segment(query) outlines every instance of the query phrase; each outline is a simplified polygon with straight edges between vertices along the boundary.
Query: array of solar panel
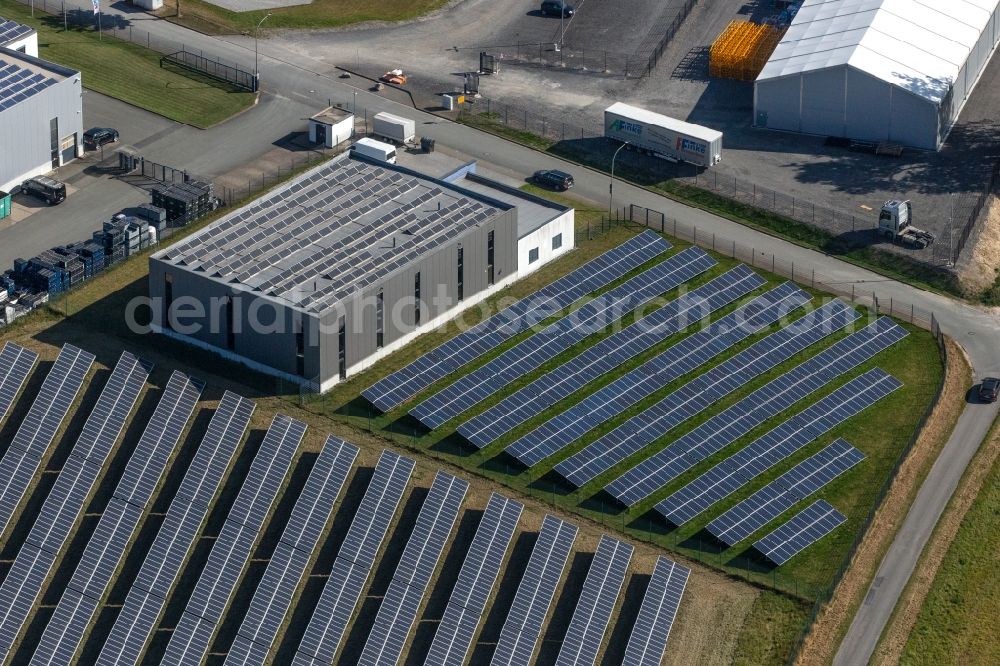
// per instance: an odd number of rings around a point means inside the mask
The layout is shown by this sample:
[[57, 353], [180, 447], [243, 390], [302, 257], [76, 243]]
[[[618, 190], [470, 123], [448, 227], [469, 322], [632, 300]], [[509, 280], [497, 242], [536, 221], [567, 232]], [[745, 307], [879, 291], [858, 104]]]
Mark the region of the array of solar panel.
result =
[[175, 371], [171, 376], [153, 414], [127, 464], [123, 476], [103, 513], [43, 634], [31, 664], [66, 663], [61, 656], [75, 654], [99, 604], [113, 577], [138, 526], [158, 480], [164, 473], [167, 461], [195, 407], [204, 386], [200, 381]]
[[809, 300], [810, 296], [791, 283], [786, 283], [756, 298], [701, 330], [676, 343], [663, 352], [593, 393], [575, 405], [548, 420], [507, 447], [506, 451], [529, 467], [557, 452], [600, 424], [621, 414], [624, 410], [703, 364], [761, 329], [774, 323]]
[[468, 550], [450, 598], [436, 632], [425, 662], [428, 666], [462, 666], [484, 612], [521, 514], [523, 505], [493, 492]]
[[173, 499], [129, 593], [124, 607], [115, 622], [98, 659], [98, 666], [135, 664], [142, 653], [169, 595], [208, 512], [212, 500], [248, 426], [255, 407], [254, 402], [226, 390], [214, 413], [206, 431]]
[[295, 659], [296, 664], [311, 664], [314, 660], [327, 665], [332, 664], [389, 526], [397, 510], [415, 465], [414, 461], [386, 449], [381, 455], [372, 477], [335, 560], [329, 577], [299, 646]]
[[839, 301], [832, 301], [768, 336], [696, 378], [593, 442], [581, 451], [556, 465], [555, 470], [577, 486], [583, 485], [658, 439], [680, 424], [701, 412], [756, 377], [766, 372], [858, 318], [859, 312]]
[[422, 600], [433, 575], [458, 515], [468, 487], [467, 482], [439, 470], [417, 517], [414, 528], [382, 602], [358, 663], [365, 666], [382, 666], [398, 662]]
[[681, 601], [690, 572], [689, 569], [661, 556], [657, 558], [656, 564], [643, 598], [622, 662], [626, 666], [659, 666], [662, 661], [669, 635]]
[[26, 416], [17, 431], [0, 464], [0, 536], [4, 533], [18, 505], [23, 498], [43, 457], [68, 413], [81, 388], [94, 360], [94, 356], [72, 345], [65, 344], [45, 379]]
[[777, 415], [794, 404], [905, 337], [908, 333], [886, 316], [846, 337], [757, 390], [678, 439], [673, 444], [651, 456], [606, 486], [605, 490], [620, 501], [631, 506], [652, 494], [695, 465], [745, 435], [768, 419]]
[[716, 465], [656, 505], [655, 509], [676, 525], [683, 525], [710, 506], [731, 494], [771, 467], [839, 424], [856, 415], [902, 386], [900, 381], [876, 367], [851, 381], [760, 437], [746, 447]]
[[306, 430], [305, 423], [278, 413], [274, 418], [255, 456], [248, 473], [220, 531], [179, 622], [168, 643], [161, 663], [173, 666], [185, 664], [199, 665], [206, 654], [216, 625], [221, 622], [268, 514]]
[[807, 547], [832, 531], [848, 519], [823, 499], [819, 499], [772, 532], [754, 544], [755, 548], [773, 562], [780, 566]]
[[657, 296], [712, 268], [717, 263], [700, 248], [691, 247], [637, 275], [513, 346], [488, 362], [415, 406], [409, 413], [427, 427], [436, 428], [482, 401], [511, 382], [530, 372], [591, 335], [602, 330], [626, 313], [641, 307]]
[[10, 61], [0, 54], [0, 111], [14, 106], [53, 85], [58, 82], [53, 78], [30, 70]]
[[363, 396], [384, 412], [394, 408], [420, 391], [479, 357], [495, 349], [502, 343], [567, 307], [583, 296], [604, 287], [669, 249], [671, 245], [655, 233], [648, 230], [595, 258], [563, 277], [503, 310], [470, 329], [463, 332], [363, 391]]
[[546, 515], [501, 633], [491, 664], [495, 666], [527, 666], [532, 663], [532, 657], [545, 619], [566, 565], [578, 531], [576, 526], [551, 516]]
[[681, 295], [661, 308], [645, 316], [628, 327], [592, 345], [575, 357], [537, 379], [461, 425], [457, 429], [462, 436], [479, 448], [485, 447], [528, 420], [639, 354], [698, 320], [746, 295], [767, 283], [743, 264], [692, 291]]
[[[246, 616], [238, 632], [238, 637], [251, 641], [264, 649], [232, 652], [227, 657], [226, 664], [263, 664], [283, 622], [297, 587], [304, 574], [343, 486], [360, 449], [331, 435], [316, 460], [297, 500], [287, 524], [252, 599]], [[253, 655], [262, 655], [261, 662], [252, 662]]]
[[575, 608], [556, 662], [557, 666], [580, 666], [586, 664], [592, 666], [596, 662], [607, 626], [624, 582], [630, 560], [634, 550], [632, 546], [603, 534], [582, 587], [580, 597]]
[[9, 44], [13, 41], [31, 33], [34, 31], [31, 27], [9, 20], [4, 19], [0, 16], [0, 46], [5, 46]]
[[5, 342], [3, 348], [0, 352], [0, 422], [6, 417], [18, 394], [24, 385], [37, 359], [37, 353], [10, 342]]
[[707, 531], [727, 545], [732, 546], [747, 538], [759, 529], [863, 460], [864, 454], [844, 440], [839, 438], [814, 455], [804, 460], [782, 475], [710, 522], [706, 527]]

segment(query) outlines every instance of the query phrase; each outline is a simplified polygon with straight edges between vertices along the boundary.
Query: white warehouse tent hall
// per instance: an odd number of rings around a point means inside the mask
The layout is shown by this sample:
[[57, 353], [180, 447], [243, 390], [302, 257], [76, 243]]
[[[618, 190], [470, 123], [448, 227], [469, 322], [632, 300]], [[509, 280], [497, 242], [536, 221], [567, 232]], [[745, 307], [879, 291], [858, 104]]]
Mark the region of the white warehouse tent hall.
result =
[[754, 93], [754, 124], [758, 127], [872, 141], [885, 141], [936, 151], [942, 144], [1000, 39], [998, 0], [806, 0], [756, 81]]

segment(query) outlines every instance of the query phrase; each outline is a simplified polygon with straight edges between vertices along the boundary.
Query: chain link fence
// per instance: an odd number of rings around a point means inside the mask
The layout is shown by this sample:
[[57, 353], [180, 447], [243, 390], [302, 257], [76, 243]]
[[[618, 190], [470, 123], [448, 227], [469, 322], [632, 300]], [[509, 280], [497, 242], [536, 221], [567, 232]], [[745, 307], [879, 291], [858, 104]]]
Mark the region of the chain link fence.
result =
[[[719, 167], [708, 170], [685, 164], [669, 164], [662, 160], [630, 153], [618, 158], [624, 174], [629, 166], [636, 176], [649, 176], [653, 167], [669, 170], [672, 174], [662, 176], [676, 185], [684, 185], [709, 192], [734, 202], [770, 212], [820, 230], [834, 237], [831, 242], [840, 250], [866, 247], [886, 242], [877, 235], [878, 211], [862, 216], [848, 213], [757, 184], [752, 180], [727, 173]], [[482, 97], [459, 108], [458, 121], [498, 133], [535, 148], [546, 149], [600, 169], [607, 166], [614, 147], [598, 128], [586, 128], [567, 122], [561, 117]], [[989, 197], [1000, 182], [1000, 164], [994, 166], [992, 176], [979, 193], [956, 196], [951, 231], [923, 250], [893, 243], [892, 251], [938, 270], [956, 263]]]

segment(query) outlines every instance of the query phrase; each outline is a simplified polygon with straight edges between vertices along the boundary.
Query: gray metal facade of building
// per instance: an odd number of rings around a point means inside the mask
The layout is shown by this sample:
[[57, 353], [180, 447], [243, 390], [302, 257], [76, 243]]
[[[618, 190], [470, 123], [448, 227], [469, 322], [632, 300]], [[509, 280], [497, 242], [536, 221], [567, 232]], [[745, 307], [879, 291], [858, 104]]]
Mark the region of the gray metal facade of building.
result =
[[81, 75], [76, 71], [16, 52], [0, 48], [0, 67], [4, 61], [15, 63], [21, 61], [30, 68], [48, 72], [56, 82], [37, 93], [0, 111], [0, 190], [9, 190], [27, 177], [50, 171], [78, 155], [57, 155], [57, 163], [53, 164], [50, 128], [51, 120], [56, 120], [58, 140], [74, 137], [76, 146], [82, 146], [82, 90]]
[[[458, 306], [458, 248], [463, 252], [463, 300], [469, 301], [490, 287], [487, 270], [488, 236], [494, 231], [494, 284], [517, 272], [517, 208], [403, 168], [343, 156], [307, 173], [282, 188], [286, 192], [319, 170], [360, 162], [373, 173], [394, 172], [487, 210], [482, 220], [435, 247], [419, 253], [416, 257], [374, 282], [354, 289], [343, 300], [306, 308], [285, 298], [267, 294], [211, 267], [196, 265], [187, 258], [200, 252], [199, 237], [210, 243], [212, 227], [151, 256], [149, 282], [154, 330], [163, 330], [167, 306], [166, 292], [169, 279], [174, 312], [193, 313], [173, 320], [169, 333], [182, 335], [188, 340], [320, 386], [340, 378], [340, 327], [344, 327], [346, 368], [349, 372], [383, 349]], [[376, 343], [377, 294], [382, 290], [383, 336], [381, 347]], [[415, 277], [419, 271], [421, 286], [420, 326], [415, 323]], [[267, 210], [261, 203], [273, 193], [220, 220], [220, 224], [246, 210]], [[297, 277], [300, 289], [312, 280], [308, 269]], [[246, 271], [250, 274], [266, 272], [264, 265]], [[304, 343], [301, 365], [297, 353]], [[226, 311], [229, 298], [233, 304], [231, 313]], [[435, 204], [427, 203], [431, 213]]]

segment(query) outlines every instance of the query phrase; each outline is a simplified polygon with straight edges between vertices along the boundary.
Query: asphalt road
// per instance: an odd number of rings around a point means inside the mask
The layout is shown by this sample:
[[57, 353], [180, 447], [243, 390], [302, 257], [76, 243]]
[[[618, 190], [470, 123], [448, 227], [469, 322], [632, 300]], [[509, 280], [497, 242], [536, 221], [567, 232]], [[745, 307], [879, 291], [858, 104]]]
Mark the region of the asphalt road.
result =
[[[336, 78], [337, 72], [321, 61], [286, 51], [272, 52], [265, 40], [261, 42], [260, 70], [263, 84], [277, 103], [265, 109], [258, 108], [224, 124], [225, 132], [210, 130], [199, 134], [199, 161], [214, 150], [226, 150], [228, 141], [274, 139], [275, 122], [299, 123], [302, 117], [284, 109], [319, 108], [327, 98], [352, 103], [356, 92], [358, 107], [372, 112], [386, 110], [416, 119], [419, 135], [431, 137], [515, 177], [524, 176], [539, 168], [563, 168], [575, 173], [577, 193], [599, 202], [608, 200], [607, 176], [413, 109], [353, 87]], [[814, 268], [826, 281], [873, 291], [881, 299], [891, 299], [935, 313], [943, 331], [965, 347], [978, 377], [1000, 374], [1000, 317], [974, 307], [888, 279], [870, 271], [762, 233], [705, 212], [676, 203], [641, 188], [618, 182], [614, 189], [617, 206], [631, 202], [653, 208], [709, 234], [755, 248], [757, 252]], [[835, 664], [855, 666], [867, 662], [936, 522], [997, 414], [997, 407], [969, 403], [917, 497], [837, 655]], [[236, 37], [226, 41], [193, 32], [143, 14], [122, 14], [150, 32], [238, 62], [252, 63], [253, 39]]]

